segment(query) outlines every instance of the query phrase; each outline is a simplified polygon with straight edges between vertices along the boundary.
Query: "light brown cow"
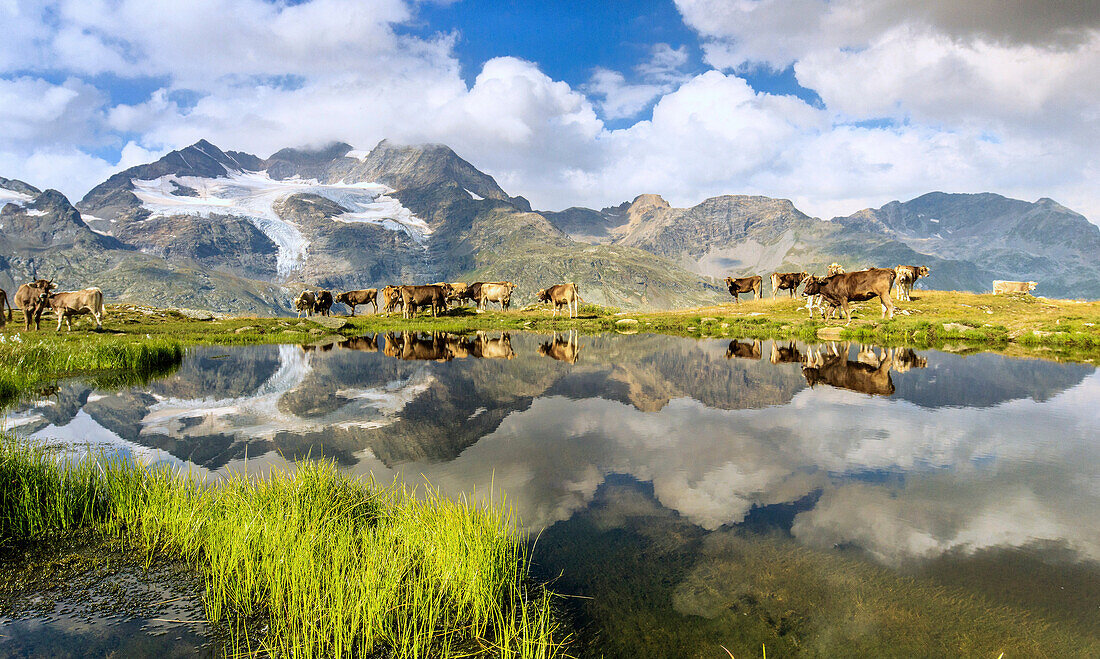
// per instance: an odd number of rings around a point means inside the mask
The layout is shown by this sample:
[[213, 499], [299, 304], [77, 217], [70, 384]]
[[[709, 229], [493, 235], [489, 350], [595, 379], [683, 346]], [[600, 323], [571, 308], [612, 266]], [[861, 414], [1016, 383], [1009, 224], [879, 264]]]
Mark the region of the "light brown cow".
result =
[[930, 272], [928, 266], [912, 266], [900, 265], [895, 268], [896, 277], [897, 297], [899, 301], [911, 301], [911, 293], [913, 286], [917, 279], [928, 276]]
[[511, 345], [510, 334], [506, 332], [496, 339], [491, 339], [482, 333], [478, 333], [472, 353], [476, 358], [493, 359], [514, 359], [515, 353]]
[[298, 318], [301, 318], [303, 313], [308, 317], [313, 314], [316, 303], [316, 295], [311, 291], [303, 291], [295, 298], [294, 303]]
[[102, 319], [105, 314], [102, 290], [92, 287], [79, 291], [61, 292], [45, 294], [45, 301], [58, 317], [57, 331], [59, 332], [63, 321], [71, 332], [71, 317], [88, 314], [92, 315], [95, 321], [97, 330], [102, 330]]
[[508, 309], [510, 305], [510, 297], [516, 286], [513, 282], [482, 282], [478, 290], [478, 308], [484, 309], [487, 302], [498, 302], [501, 306], [502, 311]]
[[1033, 281], [1024, 282], [1000, 280], [993, 280], [993, 294], [1026, 294], [1037, 287], [1038, 283]]
[[382, 298], [382, 308], [384, 313], [394, 313], [397, 306], [403, 306], [398, 286], [388, 285], [383, 288], [381, 292]]
[[335, 297], [335, 302], [344, 304], [350, 308], [352, 317], [355, 315], [355, 306], [360, 305], [373, 304], [374, 314], [378, 314], [378, 304], [377, 299], [378, 289], [374, 288], [369, 289], [353, 290], [340, 293]]
[[440, 285], [447, 284], [450, 288], [450, 292], [448, 296], [448, 303], [461, 304], [467, 299], [467, 292], [469, 285], [463, 282], [438, 282], [434, 285]]
[[554, 306], [553, 316], [557, 316], [561, 306], [566, 306], [570, 318], [576, 318], [579, 314], [579, 306], [580, 296], [578, 286], [574, 283], [569, 283], [565, 284], [558, 284], [539, 291], [536, 297], [539, 302], [551, 302]]
[[540, 345], [538, 349], [538, 354], [571, 364], [575, 364], [579, 358], [579, 353], [582, 347], [578, 341], [578, 336], [575, 331], [571, 331], [567, 336], [562, 336], [556, 333], [551, 342], [545, 342]]
[[40, 318], [47, 306], [41, 295], [50, 293], [56, 286], [52, 281], [43, 279], [39, 279], [31, 283], [23, 284], [18, 288], [14, 298], [16, 307], [21, 309], [24, 313], [25, 331], [29, 331], [31, 323], [34, 323], [36, 332], [40, 327]]
[[762, 277], [758, 275], [736, 279], [727, 276], [724, 280], [731, 295], [735, 298], [735, 302], [739, 303], [739, 294], [747, 293], [751, 291], [754, 295], [754, 299], [760, 299], [762, 288]]
[[[4, 327], [8, 321], [13, 320], [13, 313], [11, 305], [6, 292], [0, 288], [0, 327]], [[8, 312], [6, 320], [3, 315], [3, 308], [5, 304], [7, 306]]]

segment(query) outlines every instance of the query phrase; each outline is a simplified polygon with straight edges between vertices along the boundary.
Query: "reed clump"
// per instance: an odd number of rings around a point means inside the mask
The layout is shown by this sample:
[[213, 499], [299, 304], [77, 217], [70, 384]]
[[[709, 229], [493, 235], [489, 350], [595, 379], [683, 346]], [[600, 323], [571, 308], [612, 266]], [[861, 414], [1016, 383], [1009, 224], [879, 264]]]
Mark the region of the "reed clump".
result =
[[[122, 539], [151, 560], [159, 555], [180, 558], [200, 570], [205, 581], [204, 606], [211, 623], [227, 623], [236, 630], [233, 643], [243, 651], [295, 657], [452, 657], [485, 656], [540, 658], [566, 656], [568, 638], [554, 613], [553, 594], [530, 580], [526, 547], [502, 500], [482, 509], [466, 501], [451, 501], [434, 491], [415, 493], [400, 485], [382, 488], [349, 478], [325, 461], [301, 462], [294, 472], [276, 472], [261, 480], [237, 473], [218, 483], [204, 483], [164, 468], [149, 470], [123, 460], [71, 460], [8, 437], [0, 440], [0, 543], [44, 537], [83, 529]], [[263, 620], [268, 630], [262, 639], [248, 638], [246, 621]]]

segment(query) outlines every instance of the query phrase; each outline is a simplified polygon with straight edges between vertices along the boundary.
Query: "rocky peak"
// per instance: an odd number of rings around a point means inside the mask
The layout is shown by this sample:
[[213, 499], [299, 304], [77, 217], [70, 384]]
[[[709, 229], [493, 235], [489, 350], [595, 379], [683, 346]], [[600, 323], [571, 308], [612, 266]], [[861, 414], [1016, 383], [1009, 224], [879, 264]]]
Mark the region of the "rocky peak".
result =
[[38, 195], [42, 191], [20, 180], [0, 177], [0, 189], [8, 190], [16, 193], [33, 197]]

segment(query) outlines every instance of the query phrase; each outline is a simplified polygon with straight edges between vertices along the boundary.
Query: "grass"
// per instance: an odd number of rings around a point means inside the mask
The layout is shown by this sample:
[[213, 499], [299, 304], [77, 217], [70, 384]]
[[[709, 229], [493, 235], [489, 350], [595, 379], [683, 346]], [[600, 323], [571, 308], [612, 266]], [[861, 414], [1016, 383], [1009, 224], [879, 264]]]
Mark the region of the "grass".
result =
[[[71, 460], [7, 436], [0, 440], [0, 544], [90, 532], [120, 539], [149, 558], [166, 556], [181, 559], [201, 571], [205, 583], [204, 604], [208, 620], [240, 630], [233, 643], [243, 651], [298, 657], [384, 656], [389, 657], [565, 657], [567, 638], [553, 613], [553, 594], [530, 580], [525, 545], [502, 501], [487, 508], [445, 499], [433, 490], [416, 494], [399, 485], [382, 488], [352, 480], [324, 461], [299, 462], [295, 472], [275, 472], [262, 481], [238, 473], [216, 483], [197, 482], [165, 468], [148, 470], [123, 460]], [[244, 621], [265, 620], [268, 631], [263, 638], [248, 638]]]

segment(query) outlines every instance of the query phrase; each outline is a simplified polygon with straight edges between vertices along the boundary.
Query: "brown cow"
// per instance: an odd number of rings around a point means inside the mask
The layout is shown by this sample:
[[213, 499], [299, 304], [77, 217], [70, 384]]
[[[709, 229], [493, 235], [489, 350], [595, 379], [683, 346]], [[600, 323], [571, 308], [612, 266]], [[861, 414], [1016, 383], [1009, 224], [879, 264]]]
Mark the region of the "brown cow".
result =
[[872, 269], [834, 275], [823, 279], [815, 278], [809, 280], [803, 294], [807, 296], [820, 294], [826, 302], [835, 306], [839, 306], [848, 319], [848, 325], [852, 321], [849, 302], [870, 300], [878, 296], [882, 306], [883, 319], [889, 316], [892, 320], [894, 308], [890, 293], [896, 274], [893, 269], [870, 268]]
[[[819, 308], [822, 312], [822, 318], [825, 318], [826, 307], [821, 295], [808, 295], [806, 308], [812, 320], [813, 316], [813, 308]], [[827, 276], [845, 273], [845, 269], [839, 263], [835, 262], [827, 266]], [[830, 316], [836, 307], [829, 306]]]
[[808, 273], [804, 272], [790, 273], [780, 273], [776, 272], [771, 274], [771, 281], [773, 289], [773, 301], [780, 290], [788, 290], [791, 297], [794, 297], [796, 291], [799, 285], [809, 277]]
[[926, 266], [912, 266], [900, 265], [895, 268], [896, 277], [897, 295], [899, 301], [911, 301], [911, 294], [912, 288], [917, 279], [928, 276], [931, 270]]
[[320, 290], [316, 292], [316, 301], [314, 305], [314, 312], [324, 316], [330, 315], [330, 311], [333, 304], [333, 297], [331, 292], [327, 290]]
[[[11, 305], [6, 292], [0, 288], [0, 327], [4, 327], [8, 321], [13, 320], [13, 313]], [[5, 304], [7, 306], [8, 312], [6, 320], [3, 315], [3, 308]]]
[[803, 360], [803, 356], [794, 342], [788, 342], [787, 347], [780, 347], [778, 341], [774, 341], [771, 346], [770, 359], [770, 363], [774, 364], [789, 363], [801, 363]]
[[102, 330], [102, 319], [105, 314], [103, 295], [100, 289], [92, 287], [78, 291], [62, 292], [43, 294], [43, 300], [58, 317], [57, 331], [59, 332], [63, 321], [71, 332], [71, 324], [70, 320], [72, 316], [89, 314], [93, 316], [97, 330]]
[[754, 340], [752, 343], [742, 342], [733, 339], [729, 344], [725, 355], [727, 359], [734, 358], [740, 358], [758, 360], [762, 359], [762, 344], [760, 340]]
[[311, 291], [306, 290], [300, 293], [295, 299], [294, 304], [297, 311], [297, 317], [301, 319], [303, 312], [307, 317], [313, 314], [316, 303], [316, 295]]
[[403, 306], [398, 286], [388, 285], [383, 288], [381, 292], [382, 296], [382, 308], [384, 313], [391, 313], [395, 312], [397, 306]]
[[21, 285], [14, 296], [16, 307], [21, 309], [24, 313], [25, 331], [29, 331], [31, 323], [34, 323], [36, 332], [40, 327], [40, 319], [43, 312], [48, 306], [42, 298], [43, 293], [48, 294], [57, 286], [49, 280], [40, 279], [30, 283]]
[[875, 366], [857, 361], [848, 360], [846, 348], [837, 354], [823, 355], [820, 351], [807, 361], [811, 364], [803, 368], [803, 375], [811, 388], [818, 384], [825, 384], [866, 394], [888, 396], [896, 392], [890, 376], [892, 361], [888, 353], [884, 352], [884, 357], [879, 365]]
[[539, 291], [536, 297], [539, 302], [551, 302], [554, 306], [554, 311], [553, 315], [557, 316], [561, 306], [566, 306], [569, 314], [570, 318], [575, 318], [579, 313], [579, 304], [580, 298], [578, 286], [574, 283], [555, 285]]
[[450, 285], [444, 284], [442, 285], [406, 285], [398, 287], [403, 306], [403, 318], [414, 318], [419, 306], [431, 306], [432, 316], [437, 316], [440, 310], [447, 311], [447, 297]]
[[501, 306], [502, 312], [510, 307], [510, 297], [516, 286], [513, 282], [481, 282], [477, 292], [478, 308], [484, 309], [487, 302], [498, 302]]
[[571, 331], [567, 338], [556, 333], [551, 341], [542, 343], [538, 349], [538, 354], [571, 364], [575, 364], [579, 358], [579, 353], [582, 347], [578, 341], [577, 332]]
[[739, 294], [753, 292], [754, 294], [754, 299], [760, 299], [762, 288], [762, 277], [758, 275], [742, 278], [736, 278], [726, 277], [724, 281], [727, 285], [730, 294], [734, 297], [735, 301], [739, 303]]
[[1002, 280], [993, 280], [993, 294], [1026, 294], [1035, 289], [1039, 285], [1035, 281], [1022, 282]]
[[353, 290], [340, 293], [333, 299], [337, 303], [341, 303], [349, 307], [351, 311], [351, 315], [355, 316], [355, 307], [358, 305], [372, 304], [374, 309], [374, 313], [378, 314], [378, 304], [377, 299], [378, 289], [374, 288], [369, 289]]
[[461, 304], [467, 299], [467, 292], [469, 285], [463, 282], [437, 282], [433, 285], [442, 285], [447, 284], [450, 288], [450, 292], [448, 295], [448, 303]]

